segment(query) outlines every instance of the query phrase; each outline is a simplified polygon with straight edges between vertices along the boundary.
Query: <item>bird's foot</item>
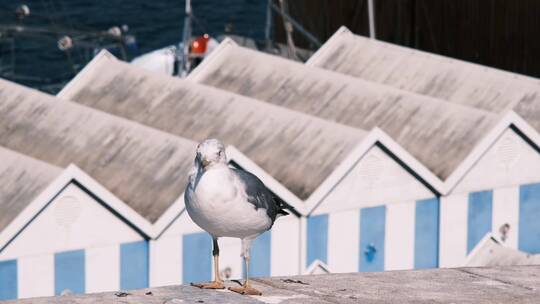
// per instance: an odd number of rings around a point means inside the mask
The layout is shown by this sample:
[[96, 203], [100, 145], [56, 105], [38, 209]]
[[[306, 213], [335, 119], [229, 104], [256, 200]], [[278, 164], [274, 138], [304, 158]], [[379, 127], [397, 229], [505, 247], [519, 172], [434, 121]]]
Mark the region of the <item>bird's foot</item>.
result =
[[223, 283], [224, 282], [216, 281], [212, 281], [214, 282], [204, 283], [191, 283], [191, 286], [197, 287], [203, 289], [224, 289], [225, 287]]
[[250, 286], [246, 286], [244, 285], [240, 287], [229, 287], [228, 289], [234, 292], [244, 295], [255, 295], [259, 296], [263, 294], [258, 290]]

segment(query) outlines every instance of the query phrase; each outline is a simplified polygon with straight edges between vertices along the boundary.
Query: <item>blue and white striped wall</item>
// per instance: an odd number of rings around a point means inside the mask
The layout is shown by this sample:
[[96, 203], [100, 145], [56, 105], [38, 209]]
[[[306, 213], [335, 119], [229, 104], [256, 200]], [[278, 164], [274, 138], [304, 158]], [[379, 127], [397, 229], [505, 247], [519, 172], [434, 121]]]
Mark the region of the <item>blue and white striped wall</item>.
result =
[[529, 253], [540, 253], [540, 199], [540, 183], [523, 185], [453, 195], [443, 198], [441, 204], [441, 267], [454, 267], [463, 265], [467, 256], [483, 237], [490, 232], [497, 236], [502, 237], [500, 229], [503, 225], [508, 224], [510, 228], [507, 234], [505, 242], [507, 246]]
[[74, 293], [109, 291], [135, 287], [147, 287], [149, 282], [148, 242], [140, 234], [75, 184], [68, 184], [24, 229], [0, 253], [0, 299], [51, 296], [69, 290]]
[[439, 199], [433, 198], [405, 203], [398, 203], [336, 212], [328, 214], [320, 214], [308, 217], [306, 223], [306, 251], [305, 268], [309, 267], [312, 263], [318, 260], [326, 263], [332, 272], [377, 271], [399, 269], [424, 268], [438, 267]]
[[17, 299], [19, 294], [18, 289], [18, 281], [17, 260], [6, 260], [4, 261], [0, 261], [0, 300], [4, 300]]
[[0, 300], [57, 295], [68, 293], [80, 294], [81, 293], [135, 289], [149, 287], [149, 258], [148, 241], [138, 241], [118, 245], [72, 250], [37, 256], [32, 256], [0, 261]]
[[[301, 219], [291, 216], [278, 219], [272, 230], [259, 237], [253, 244], [251, 276], [291, 275], [300, 273], [315, 261], [322, 261], [332, 272], [371, 271], [460, 266], [464, 264], [467, 255], [487, 232], [499, 235], [499, 227], [507, 223], [510, 227], [506, 241], [509, 246], [529, 253], [540, 253], [540, 193], [540, 154], [509, 129], [459, 182], [450, 194], [439, 198], [425, 185], [376, 145], [349, 169], [345, 177], [319, 202], [309, 217]], [[187, 213], [181, 214], [159, 238], [148, 242], [137, 232], [75, 185], [70, 185], [0, 253], [0, 299], [21, 298], [60, 294], [68, 290], [75, 293], [128, 289], [212, 280], [211, 238], [192, 222]], [[243, 264], [240, 255], [240, 239], [222, 238], [221, 242], [220, 270], [230, 269], [232, 279], [242, 277]]]
[[303, 264], [304, 270], [317, 260], [325, 263], [331, 272], [373, 271], [435, 267], [438, 267], [438, 244], [439, 202], [434, 192], [383, 150], [375, 145], [367, 151], [365, 155], [354, 164], [342, 179], [315, 208], [310, 216], [306, 219], [303, 227], [304, 235]]
[[[213, 277], [212, 241], [210, 236], [205, 232], [198, 232], [182, 235], [182, 241], [184, 250], [182, 252], [182, 283], [211, 281]], [[251, 249], [250, 276], [255, 277], [266, 277], [271, 275], [271, 245], [272, 231], [267, 231], [256, 239], [253, 243]], [[240, 258], [236, 257], [234, 265], [237, 270], [243, 270], [244, 265]], [[222, 264], [227, 263], [229, 259], [229, 254], [222, 250], [224, 255]], [[233, 250], [237, 253], [239, 251]]]
[[501, 237], [500, 227], [506, 224], [510, 226], [505, 242], [509, 247], [533, 254], [540, 254], [540, 183], [534, 183], [517, 186], [452, 195], [440, 199], [435, 198], [406, 203], [398, 203], [311, 216], [306, 219], [306, 255], [304, 267], [308, 267], [317, 260], [324, 262], [334, 272], [373, 271], [443, 267], [458, 267], [464, 264], [467, 256], [488, 232]]
[[[160, 238], [151, 243], [151, 286], [157, 286], [206, 281], [213, 279], [212, 240], [208, 233], [202, 230], [184, 213], [170, 226]], [[252, 243], [250, 267], [250, 275], [254, 277], [261, 277], [281, 275], [291, 275], [299, 273], [300, 221], [297, 217], [292, 215], [285, 217], [281, 217], [275, 223], [271, 231], [266, 232], [260, 236]], [[241, 251], [241, 240], [234, 238], [219, 238], [220, 250], [220, 269], [222, 273], [230, 272], [230, 279], [239, 279], [243, 277], [244, 265], [243, 260], [240, 255]]]
[[508, 224], [510, 228], [507, 234], [506, 245], [510, 247], [531, 253], [540, 253], [540, 225], [535, 224], [534, 218], [540, 217], [540, 195], [537, 185], [540, 181], [540, 153], [511, 128], [504, 131], [490, 148], [474, 165], [447, 196], [441, 197], [441, 208], [440, 263], [441, 267], [455, 267], [463, 265], [468, 254], [486, 233], [491, 232], [496, 236], [501, 236], [499, 229], [503, 224]]

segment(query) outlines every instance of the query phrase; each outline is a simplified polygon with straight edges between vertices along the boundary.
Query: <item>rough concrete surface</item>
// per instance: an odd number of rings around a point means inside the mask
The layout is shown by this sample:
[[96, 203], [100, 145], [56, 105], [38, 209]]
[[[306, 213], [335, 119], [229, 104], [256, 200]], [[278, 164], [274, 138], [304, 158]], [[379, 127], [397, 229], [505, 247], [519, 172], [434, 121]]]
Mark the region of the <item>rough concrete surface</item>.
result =
[[[129, 291], [127, 295], [114, 292], [50, 298], [40, 298], [21, 300], [20, 303], [83, 303], [88, 304], [93, 303], [218, 303], [316, 303], [479, 303], [540, 303], [540, 266], [514, 266], [495, 268], [467, 268], [380, 272], [374, 273], [359, 273], [279, 277], [254, 279], [254, 286], [263, 292], [263, 296], [242, 296], [226, 290], [201, 290], [187, 285], [163, 287]], [[227, 282], [227, 286], [235, 286], [237, 282]]]

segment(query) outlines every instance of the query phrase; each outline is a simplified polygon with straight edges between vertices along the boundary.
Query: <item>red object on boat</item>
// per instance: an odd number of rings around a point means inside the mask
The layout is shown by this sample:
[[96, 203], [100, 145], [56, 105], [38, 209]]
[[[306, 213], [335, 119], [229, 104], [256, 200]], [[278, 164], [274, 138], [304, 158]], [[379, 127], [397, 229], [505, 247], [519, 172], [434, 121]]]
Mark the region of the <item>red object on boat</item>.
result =
[[210, 39], [208, 34], [204, 34], [204, 35], [199, 37], [192, 41], [191, 46], [191, 53], [194, 54], [198, 54], [202, 55], [206, 53], [207, 48], [207, 44], [209, 40]]

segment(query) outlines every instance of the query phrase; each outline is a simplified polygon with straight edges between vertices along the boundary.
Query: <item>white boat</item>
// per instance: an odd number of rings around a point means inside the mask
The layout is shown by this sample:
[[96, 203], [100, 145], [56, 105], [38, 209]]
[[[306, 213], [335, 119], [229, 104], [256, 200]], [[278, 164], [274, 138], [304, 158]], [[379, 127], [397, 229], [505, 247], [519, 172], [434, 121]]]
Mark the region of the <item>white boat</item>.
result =
[[130, 64], [138, 66], [147, 70], [161, 74], [184, 77], [215, 49], [218, 45], [220, 41], [228, 37], [232, 39], [240, 45], [296, 60], [304, 61], [312, 55], [312, 51], [297, 48], [293, 43], [291, 38], [287, 45], [281, 44], [275, 44], [270, 41], [271, 11], [274, 10], [282, 16], [286, 22], [303, 34], [319, 47], [321, 43], [283, 11], [272, 5], [271, 1], [268, 2], [267, 26], [266, 31], [266, 40], [263, 45], [259, 45], [255, 40], [245, 37], [233, 35], [223, 35], [216, 38], [211, 37], [207, 34], [197, 37], [192, 37], [192, 29], [191, 25], [193, 16], [191, 5], [191, 0], [186, 0], [185, 15], [183, 37], [182, 41], [176, 45], [172, 45], [144, 54], [133, 59]]
[[[172, 45], [156, 50], [150, 52], [134, 58], [131, 62], [131, 64], [156, 73], [163, 74], [171, 76], [178, 75], [178, 67], [181, 66], [181, 62], [182, 58], [178, 55], [184, 48], [184, 43], [182, 42], [177, 45]], [[204, 35], [193, 39], [189, 42], [190, 46], [189, 48], [188, 59], [192, 68], [209, 55], [219, 44], [218, 40], [214, 39], [206, 34]]]

